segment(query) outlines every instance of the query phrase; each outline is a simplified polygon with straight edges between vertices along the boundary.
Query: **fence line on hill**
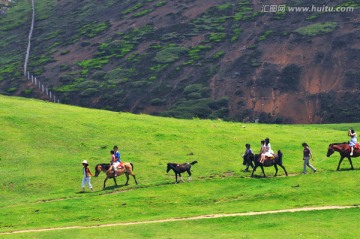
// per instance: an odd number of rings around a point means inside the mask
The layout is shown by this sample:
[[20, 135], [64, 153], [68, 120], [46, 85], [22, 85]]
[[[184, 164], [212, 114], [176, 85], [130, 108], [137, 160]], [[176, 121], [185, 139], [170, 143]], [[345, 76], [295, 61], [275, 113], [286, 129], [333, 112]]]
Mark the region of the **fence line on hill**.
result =
[[55, 103], [60, 103], [60, 99], [56, 97], [57, 96], [50, 91], [40, 80], [38, 80], [36, 76], [32, 75], [28, 72], [27, 72], [26, 76], [25, 76], [27, 80], [31, 81], [32, 84], [39, 89], [40, 92], [45, 95], [52, 101]]
[[35, 21], [35, 1], [31, 0], [32, 6], [32, 16], [31, 25], [28, 38], [28, 43], [24, 64], [24, 77], [31, 82], [34, 86], [38, 88], [41, 93], [45, 95], [52, 101], [55, 103], [60, 103], [60, 101], [44, 84], [28, 71], [27, 70], [31, 46], [31, 38], [32, 38]]
[[27, 68], [30, 52], [31, 44], [31, 40], [33, 32], [35, 17], [35, 5], [34, 0], [32, 0], [32, 16], [31, 25], [28, 38], [28, 44], [25, 58], [24, 65], [24, 76], [26, 77], [27, 72]]

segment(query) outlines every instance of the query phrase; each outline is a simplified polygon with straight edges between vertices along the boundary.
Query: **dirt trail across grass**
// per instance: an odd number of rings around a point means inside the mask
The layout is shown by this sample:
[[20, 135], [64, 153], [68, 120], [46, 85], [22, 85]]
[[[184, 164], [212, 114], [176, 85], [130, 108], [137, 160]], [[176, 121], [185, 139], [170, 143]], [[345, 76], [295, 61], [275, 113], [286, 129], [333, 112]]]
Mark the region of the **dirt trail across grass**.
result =
[[147, 221], [129, 222], [123, 222], [107, 224], [103, 224], [90, 226], [74, 226], [51, 228], [32, 229], [26, 230], [19, 230], [10, 232], [6, 232], [0, 233], [0, 235], [9, 234], [29, 233], [34, 232], [56, 231], [60, 230], [77, 229], [85, 229], [107, 227], [123, 226], [132, 225], [147, 224], [172, 222], [185, 221], [196, 220], [217, 218], [234, 217], [251, 216], [271, 214], [286, 213], [291, 213], [309, 211], [334, 210], [348, 209], [352, 209], [359, 208], [359, 205], [353, 205], [351, 206], [333, 206], [311, 207], [297, 208], [268, 211], [256, 212], [233, 213], [227, 214], [213, 214], [196, 216], [192, 217], [180, 218], [173, 218], [158, 220]]

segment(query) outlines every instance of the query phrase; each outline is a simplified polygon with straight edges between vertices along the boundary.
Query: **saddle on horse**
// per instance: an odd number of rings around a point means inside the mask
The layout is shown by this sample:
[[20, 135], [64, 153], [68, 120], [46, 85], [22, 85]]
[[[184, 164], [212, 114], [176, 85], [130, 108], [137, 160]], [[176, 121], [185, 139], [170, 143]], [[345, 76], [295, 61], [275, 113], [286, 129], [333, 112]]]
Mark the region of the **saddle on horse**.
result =
[[[360, 149], [360, 146], [358, 141], [354, 146], [354, 150], [356, 150]], [[352, 146], [348, 145], [347, 149], [350, 153], [351, 151], [351, 147]]]
[[[359, 151], [360, 147], [359, 142], [355, 142], [357, 143], [354, 145], [354, 150], [355, 150]], [[346, 151], [349, 153], [351, 152], [351, 146], [348, 144], [345, 150]]]

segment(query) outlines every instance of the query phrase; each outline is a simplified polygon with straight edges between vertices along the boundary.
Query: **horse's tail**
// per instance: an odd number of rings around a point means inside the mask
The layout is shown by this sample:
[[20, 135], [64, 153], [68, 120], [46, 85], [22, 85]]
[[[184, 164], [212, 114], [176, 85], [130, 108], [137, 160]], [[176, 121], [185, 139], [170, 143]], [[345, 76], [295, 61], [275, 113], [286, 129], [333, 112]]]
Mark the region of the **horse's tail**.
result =
[[279, 164], [282, 164], [282, 158], [283, 154], [280, 149], [279, 151], [278, 149], [278, 156]]
[[130, 162], [130, 164], [132, 168], [133, 171], [134, 168], [133, 163]]
[[98, 163], [95, 167], [94, 173], [95, 171], [95, 177], [97, 177], [98, 176], [100, 172], [99, 173], [97, 169], [98, 167]]
[[189, 164], [193, 165], [197, 163], [196, 159], [195, 161], [194, 161]]

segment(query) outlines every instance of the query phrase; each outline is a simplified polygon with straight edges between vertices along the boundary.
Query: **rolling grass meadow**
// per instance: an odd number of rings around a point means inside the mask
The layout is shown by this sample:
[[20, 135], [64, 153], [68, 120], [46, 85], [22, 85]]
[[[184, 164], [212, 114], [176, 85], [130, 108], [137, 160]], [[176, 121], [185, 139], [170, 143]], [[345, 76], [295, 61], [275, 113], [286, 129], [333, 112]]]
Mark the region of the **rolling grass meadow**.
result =
[[[184, 120], [89, 109], [22, 98], [0, 96], [0, 208], [0, 238], [205, 238], [322, 238], [356, 238], [359, 233], [359, 208], [273, 214], [265, 215], [200, 219], [196, 220], [156, 223], [149, 223], [155, 220], [192, 217], [204, 215], [254, 212], [309, 207], [359, 205], [359, 193], [360, 159], [353, 159], [355, 170], [351, 170], [348, 161], [343, 161], [340, 171], [335, 171], [340, 156], [336, 153], [329, 158], [325, 157], [329, 143], [348, 141], [347, 131], [349, 127], [359, 130], [360, 124], [308, 125], [277, 125], [231, 122], [216, 120]], [[106, 189], [102, 190], [104, 174], [90, 178], [95, 192], [81, 193], [82, 160], [87, 159], [92, 173], [97, 163], [109, 163], [110, 151], [114, 145], [119, 145], [123, 162], [133, 162], [138, 186], [130, 176], [129, 186], [124, 186], [125, 176], [118, 177], [117, 181], [120, 186], [116, 189], [112, 180], [108, 180]], [[255, 153], [260, 147], [260, 140], [269, 137], [274, 151], [281, 149], [284, 155], [283, 162], [290, 176], [286, 178], [280, 167], [278, 177], [273, 177], [275, 171], [273, 167], [265, 168], [266, 178], [261, 177], [261, 169], [256, 170], [254, 178], [243, 172], [242, 157], [246, 143], [250, 143]], [[174, 184], [175, 178], [172, 172], [166, 173], [166, 163], [171, 162], [181, 163], [199, 161], [192, 167], [193, 182]], [[316, 160], [311, 162], [317, 169], [316, 173], [301, 174], [303, 167], [301, 143], [308, 142]], [[116, 226], [93, 227], [112, 223], [121, 224]], [[44, 229], [54, 228], [50, 231], [18, 231]], [[129, 226], [128, 222], [142, 222]], [[186, 172], [182, 178], [187, 179]]]

